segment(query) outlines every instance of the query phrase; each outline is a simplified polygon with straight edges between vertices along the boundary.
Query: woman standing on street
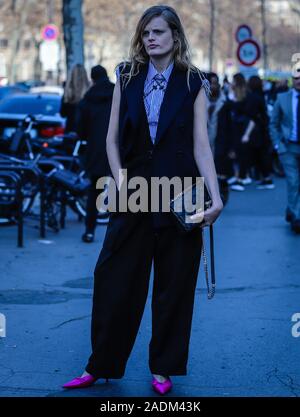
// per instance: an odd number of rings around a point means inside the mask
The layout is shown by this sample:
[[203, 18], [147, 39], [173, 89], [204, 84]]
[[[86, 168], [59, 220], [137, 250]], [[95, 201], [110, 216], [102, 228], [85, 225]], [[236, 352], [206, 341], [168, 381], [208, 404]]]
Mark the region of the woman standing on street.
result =
[[[76, 388], [93, 385], [98, 378], [122, 378], [139, 329], [147, 297], [152, 261], [154, 261], [154, 275], [152, 301], [152, 336], [149, 346], [149, 368], [153, 375], [152, 388], [162, 395], [172, 388], [171, 375], [186, 375], [190, 335], [195, 291], [202, 245], [201, 231], [197, 227], [186, 234], [180, 234], [170, 212], [126, 212], [111, 213], [104, 241], [95, 270], [92, 321], [91, 327], [92, 353], [83, 374], [64, 385], [63, 388]], [[139, 21], [132, 42], [129, 63], [118, 67], [107, 139], [107, 151], [110, 167], [119, 192], [124, 184], [124, 169], [127, 169], [127, 179], [137, 176], [145, 177], [149, 184], [152, 177], [204, 177], [213, 202], [212, 207], [203, 213], [206, 226], [216, 221], [223, 207], [219, 192], [217, 178], [207, 133], [206, 104], [205, 90], [209, 88], [203, 74], [191, 64], [187, 41], [179, 17], [173, 8], [166, 6], [155, 6], [146, 10]], [[202, 221], [201, 215], [195, 214], [196, 221]]]
[[86, 71], [83, 65], [79, 64], [75, 64], [71, 70], [66, 82], [63, 95], [61, 104], [60, 113], [62, 117], [66, 117], [66, 122], [65, 133], [76, 132], [77, 122], [76, 120], [77, 116], [77, 107], [79, 102], [87, 91], [90, 85], [88, 79]]

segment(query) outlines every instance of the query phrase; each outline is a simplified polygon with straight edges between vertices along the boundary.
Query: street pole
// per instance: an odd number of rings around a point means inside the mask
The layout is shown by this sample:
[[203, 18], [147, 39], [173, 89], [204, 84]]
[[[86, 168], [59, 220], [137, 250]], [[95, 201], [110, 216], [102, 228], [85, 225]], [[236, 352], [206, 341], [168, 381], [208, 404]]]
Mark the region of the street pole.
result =
[[[48, 24], [49, 24], [53, 23], [54, 19], [53, 0], [47, 0], [47, 6]], [[47, 84], [52, 85], [54, 80], [54, 75], [52, 69], [50, 72], [49, 70], [47, 71], [46, 80]], [[58, 69], [55, 71], [58, 72]]]
[[63, 6], [62, 10], [63, 16], [63, 23], [64, 41], [66, 53], [66, 58], [67, 72], [72, 68], [74, 64], [80, 64], [84, 65], [84, 43], [83, 41], [84, 25], [82, 13], [82, 0], [63, 0]]
[[266, 22], [266, 2], [265, 0], [261, 0], [261, 14], [262, 34], [262, 43], [263, 61], [263, 65], [264, 73], [265, 75], [267, 68], [268, 70], [268, 50], [266, 36], [267, 25]]
[[47, 0], [47, 11], [48, 19], [48, 23], [53, 23], [54, 17], [53, 0]]

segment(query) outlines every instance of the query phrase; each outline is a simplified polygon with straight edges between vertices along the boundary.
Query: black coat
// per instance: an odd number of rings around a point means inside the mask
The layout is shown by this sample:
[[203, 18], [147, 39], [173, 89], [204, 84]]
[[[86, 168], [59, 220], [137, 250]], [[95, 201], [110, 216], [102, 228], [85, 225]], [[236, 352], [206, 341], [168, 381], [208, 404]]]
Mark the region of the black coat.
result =
[[138, 161], [142, 169], [151, 159], [151, 176], [165, 176], [169, 178], [176, 176], [198, 176], [199, 172], [193, 154], [193, 132], [194, 102], [202, 84], [200, 77], [192, 73], [190, 77], [190, 92], [187, 87], [186, 72], [174, 67], [172, 71], [161, 107], [155, 145], [154, 146], [149, 136], [149, 127], [147, 122], [143, 100], [143, 89], [148, 70], [148, 65], [142, 65], [139, 74], [132, 79], [121, 94], [119, 125], [119, 138], [120, 154], [122, 167], [130, 169]]
[[78, 103], [68, 103], [64, 101], [64, 95], [62, 98], [60, 110], [60, 114], [61, 116], [66, 118], [66, 122], [65, 131], [67, 133], [76, 131], [76, 115]]
[[106, 150], [106, 139], [109, 122], [114, 84], [110, 82], [108, 78], [103, 78], [91, 87], [80, 102], [78, 107], [77, 118], [77, 126], [76, 130], [80, 138], [81, 138], [87, 141], [87, 146], [84, 158], [85, 169], [90, 176], [97, 176], [97, 177], [109, 175], [111, 174], [108, 162]]
[[255, 126], [250, 135], [250, 145], [254, 147], [260, 147], [266, 144], [268, 140], [268, 117], [264, 97], [254, 93], [248, 93], [244, 100], [235, 102], [230, 100], [229, 105], [231, 110], [233, 133], [233, 140], [236, 146], [239, 145], [242, 137], [245, 132], [250, 120], [255, 121]]
[[221, 108], [218, 113], [217, 118], [217, 129], [215, 141], [215, 155], [222, 155], [225, 157], [229, 152], [229, 151], [233, 149], [232, 136], [232, 126], [231, 121], [230, 104], [228, 100], [226, 100]]
[[[127, 168], [128, 179], [135, 176], [140, 176], [146, 178], [150, 191], [150, 182], [152, 177], [164, 177], [171, 178], [176, 176], [182, 178], [190, 176], [195, 183], [196, 177], [201, 177], [194, 157], [193, 149], [194, 103], [197, 95], [202, 85], [202, 81], [197, 74], [191, 74], [190, 81], [190, 91], [187, 85], [186, 72], [174, 67], [169, 79], [160, 111], [155, 144], [152, 143], [149, 132], [149, 128], [143, 100], [143, 89], [148, 70], [148, 65], [143, 65], [136, 76], [132, 78], [121, 94], [119, 122], [119, 142], [120, 156], [122, 168]], [[172, 213], [152, 212], [153, 225], [158, 228], [175, 224]], [[171, 186], [170, 199], [172, 199], [175, 190]], [[149, 204], [151, 199], [149, 196]]]

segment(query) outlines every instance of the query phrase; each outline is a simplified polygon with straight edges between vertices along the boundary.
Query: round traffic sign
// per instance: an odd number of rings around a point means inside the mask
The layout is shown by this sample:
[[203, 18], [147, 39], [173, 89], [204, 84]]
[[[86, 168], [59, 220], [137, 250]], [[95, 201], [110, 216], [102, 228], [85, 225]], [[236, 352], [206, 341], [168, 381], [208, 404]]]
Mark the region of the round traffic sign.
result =
[[245, 24], [243, 24], [239, 26], [238, 27], [235, 34], [235, 38], [238, 43], [240, 43], [247, 39], [251, 38], [252, 36], [252, 32], [251, 28], [247, 25]]
[[53, 24], [49, 24], [45, 26], [44, 27], [42, 30], [42, 36], [44, 40], [56, 40], [59, 34], [59, 31], [57, 26]]
[[257, 42], [252, 39], [247, 39], [239, 44], [237, 51], [237, 57], [240, 63], [245, 66], [252, 66], [260, 57], [260, 48]]

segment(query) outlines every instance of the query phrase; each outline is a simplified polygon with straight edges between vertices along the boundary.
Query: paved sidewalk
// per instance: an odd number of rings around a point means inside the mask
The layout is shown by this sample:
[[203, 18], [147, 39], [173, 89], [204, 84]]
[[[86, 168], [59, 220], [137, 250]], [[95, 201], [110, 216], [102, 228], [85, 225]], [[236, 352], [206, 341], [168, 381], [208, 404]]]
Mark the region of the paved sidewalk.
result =
[[[214, 300], [208, 301], [202, 265], [199, 274], [196, 296], [187, 376], [172, 377], [174, 388], [168, 396], [300, 396], [300, 338], [293, 338], [291, 316], [300, 310], [300, 236], [293, 235], [284, 219], [286, 192], [284, 179], [277, 179], [275, 190], [257, 191], [254, 185], [249, 185], [244, 193], [232, 192], [228, 205], [215, 225], [217, 290]], [[25, 248], [16, 248], [16, 227], [0, 227], [0, 312], [7, 316], [7, 337], [0, 339], [0, 396], [157, 396], [150, 387], [151, 377], [148, 367], [148, 345], [151, 335], [150, 297], [152, 289], [152, 278], [147, 303], [138, 336], [123, 378], [106, 383], [101, 379], [92, 388], [70, 391], [62, 390], [61, 385], [73, 377], [80, 375], [90, 354], [90, 317], [92, 302], [93, 271], [104, 237], [105, 227], [98, 227], [96, 243], [88, 245], [79, 241], [84, 227], [70, 214], [66, 229], [57, 234], [49, 232], [45, 241], [40, 241], [33, 222], [28, 220], [25, 225]]]

